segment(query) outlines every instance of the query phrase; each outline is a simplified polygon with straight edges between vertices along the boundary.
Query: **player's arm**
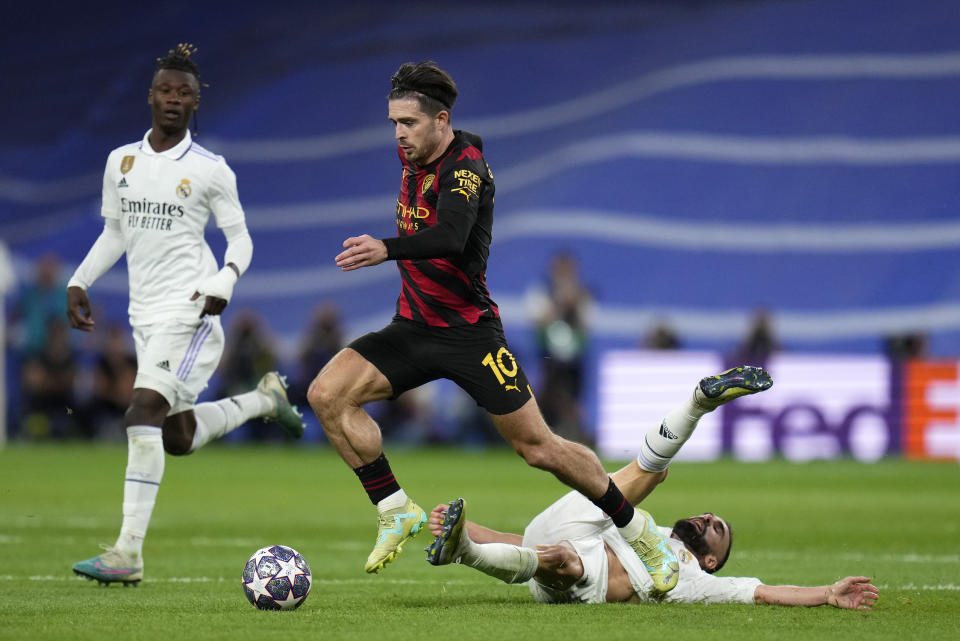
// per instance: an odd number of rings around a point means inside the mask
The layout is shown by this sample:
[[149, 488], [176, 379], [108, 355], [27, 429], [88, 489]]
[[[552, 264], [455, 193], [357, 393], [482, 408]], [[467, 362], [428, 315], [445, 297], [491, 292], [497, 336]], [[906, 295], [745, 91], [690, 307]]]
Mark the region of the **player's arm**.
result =
[[335, 263], [345, 272], [368, 266], [373, 266], [388, 260], [419, 259], [438, 258], [458, 254], [463, 251], [470, 228], [463, 229], [461, 225], [445, 222], [453, 220], [454, 216], [446, 214], [437, 214], [440, 221], [435, 225], [408, 236], [377, 240], [368, 235], [347, 238], [343, 243], [345, 250], [336, 256]]
[[115, 149], [108, 157], [103, 174], [101, 212], [104, 219], [104, 229], [67, 284], [67, 314], [71, 327], [85, 331], [92, 331], [95, 324], [92, 318], [90, 302], [86, 291], [93, 283], [116, 263], [125, 251], [125, 242], [122, 235], [120, 221], [121, 210], [116, 173], [112, 168], [117, 166], [116, 158], [120, 151]]
[[248, 268], [252, 260], [253, 244], [245, 223], [245, 216], [239, 201], [235, 173], [221, 160], [211, 177], [208, 193], [208, 205], [227, 241], [223, 269], [199, 283], [191, 300], [195, 300], [202, 295], [206, 297], [200, 317], [207, 315], [219, 315], [226, 307], [232, 297], [233, 290], [240, 277]]
[[830, 585], [805, 587], [785, 585], [770, 586], [761, 584], [756, 588], [754, 596], [755, 602], [759, 604], [814, 607], [824, 605], [828, 605], [842, 609], [856, 609], [867, 610], [872, 608], [879, 596], [878, 589], [870, 584], [871, 578], [857, 576], [844, 578]]
[[472, 228], [476, 221], [480, 195], [462, 190], [458, 187], [452, 168], [441, 178], [436, 209], [437, 221], [435, 225], [422, 229], [411, 235], [393, 237], [379, 240], [366, 235], [346, 239], [343, 244], [345, 250], [335, 257], [337, 266], [346, 271], [379, 264], [387, 260], [423, 259], [440, 258], [463, 253]]
[[205, 304], [200, 316], [208, 315], [218, 315], [224, 310], [232, 297], [233, 290], [241, 275], [246, 271], [252, 259], [253, 246], [251, 238], [244, 222], [223, 227], [222, 230], [227, 240], [227, 246], [224, 257], [224, 267], [217, 273], [207, 278], [198, 285], [196, 291], [190, 300], [195, 300], [202, 295], [206, 296]]
[[85, 331], [92, 331], [95, 323], [92, 317], [90, 302], [86, 291], [94, 282], [114, 265], [124, 253], [125, 245], [120, 226], [120, 221], [115, 218], [105, 218], [104, 229], [70, 279], [67, 288], [67, 307], [66, 311], [71, 327]]

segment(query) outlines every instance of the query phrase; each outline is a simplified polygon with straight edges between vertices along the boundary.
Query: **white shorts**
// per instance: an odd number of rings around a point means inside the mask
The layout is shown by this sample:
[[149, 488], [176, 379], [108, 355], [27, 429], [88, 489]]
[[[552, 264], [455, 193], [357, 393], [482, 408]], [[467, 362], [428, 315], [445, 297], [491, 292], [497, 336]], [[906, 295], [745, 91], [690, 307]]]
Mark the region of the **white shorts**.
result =
[[603, 530], [610, 525], [608, 517], [591, 502], [577, 492], [570, 492], [534, 518], [524, 531], [523, 546], [532, 548], [537, 545], [555, 545], [564, 540], [572, 545], [580, 557], [584, 571], [582, 579], [566, 590], [558, 590], [541, 584], [534, 580], [529, 581], [528, 586], [535, 600], [542, 603], [605, 603], [608, 584], [608, 559], [602, 534]]
[[218, 365], [224, 348], [224, 334], [219, 316], [205, 316], [194, 324], [171, 321], [133, 328], [138, 367], [134, 388], [144, 388], [153, 390], [161, 394], [171, 406], [169, 415], [192, 409], [199, 395], [206, 387]]

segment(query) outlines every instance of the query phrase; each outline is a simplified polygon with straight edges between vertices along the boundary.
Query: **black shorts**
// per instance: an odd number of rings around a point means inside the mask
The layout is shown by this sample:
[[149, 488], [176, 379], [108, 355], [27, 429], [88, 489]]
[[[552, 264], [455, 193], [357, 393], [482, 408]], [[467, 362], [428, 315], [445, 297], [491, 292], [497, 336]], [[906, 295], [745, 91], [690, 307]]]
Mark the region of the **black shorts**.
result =
[[507, 414], [521, 408], [532, 396], [532, 391], [521, 367], [508, 349], [501, 323], [497, 320], [482, 320], [474, 325], [455, 327], [431, 327], [396, 316], [391, 323], [381, 330], [364, 335], [348, 345], [376, 367], [390, 382], [394, 397], [433, 380], [444, 378], [451, 380], [464, 390], [482, 407], [492, 414], [498, 415]]

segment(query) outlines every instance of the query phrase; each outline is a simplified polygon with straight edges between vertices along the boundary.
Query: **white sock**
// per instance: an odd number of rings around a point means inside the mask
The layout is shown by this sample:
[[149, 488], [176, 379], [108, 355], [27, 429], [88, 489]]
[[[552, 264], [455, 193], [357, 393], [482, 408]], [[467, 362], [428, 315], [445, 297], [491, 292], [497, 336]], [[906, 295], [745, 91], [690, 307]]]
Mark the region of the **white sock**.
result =
[[491, 543], [479, 544], [475, 543], [464, 535], [458, 550], [459, 556], [456, 562], [472, 567], [488, 575], [510, 584], [525, 583], [533, 577], [538, 567], [539, 559], [534, 549], [503, 543]]
[[196, 421], [196, 428], [191, 450], [195, 451], [207, 443], [223, 436], [253, 418], [268, 415], [276, 409], [276, 399], [253, 389], [253, 391], [212, 402], [198, 404], [193, 408]]
[[161, 428], [152, 426], [132, 426], [127, 428], [128, 442], [128, 462], [125, 475], [123, 506], [123, 519], [120, 534], [114, 547], [126, 554], [139, 559], [142, 555], [142, 547], [154, 506], [164, 470], [165, 459]]
[[634, 509], [634, 515], [630, 522], [623, 527], [618, 529], [622, 537], [627, 541], [632, 541], [640, 537], [643, 533], [647, 524], [647, 519], [641, 514]]
[[694, 394], [688, 400], [670, 412], [660, 425], [651, 427], [645, 435], [644, 442], [637, 457], [637, 462], [642, 469], [652, 472], [658, 472], [665, 469], [682, 446], [689, 438], [695, 429], [700, 418], [711, 410], [703, 407], [696, 402]]
[[378, 512], [382, 514], [384, 512], [401, 507], [407, 502], [408, 498], [403, 489], [401, 489], [386, 497], [377, 503]]

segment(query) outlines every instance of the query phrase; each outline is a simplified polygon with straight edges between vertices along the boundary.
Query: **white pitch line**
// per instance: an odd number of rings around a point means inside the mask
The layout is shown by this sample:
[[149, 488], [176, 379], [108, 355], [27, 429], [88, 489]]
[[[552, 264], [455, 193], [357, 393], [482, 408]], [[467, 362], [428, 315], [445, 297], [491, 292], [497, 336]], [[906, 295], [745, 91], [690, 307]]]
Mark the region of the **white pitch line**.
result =
[[[451, 586], [465, 586], [488, 585], [488, 581], [474, 581], [452, 580], [442, 581], [407, 579], [384, 579], [375, 577], [355, 579], [319, 579], [315, 577], [312, 585], [327, 585], [331, 586], [369, 584], [373, 582], [390, 585], [438, 585], [442, 587]], [[900, 585], [882, 584], [876, 584], [879, 589], [884, 590], [918, 591], [925, 592], [938, 592], [942, 591], [953, 592], [960, 591], [960, 584], [952, 583], [920, 584], [912, 582]], [[18, 576], [17, 575], [0, 575], [0, 582], [28, 581], [33, 582], [67, 582], [86, 581], [82, 577], [58, 575], [42, 575]], [[147, 583], [232, 583], [239, 582], [239, 578], [214, 577], [169, 577], [160, 579], [149, 579]]]
[[876, 587], [881, 590], [885, 589], [889, 589], [911, 591], [960, 591], [960, 585], [952, 583], [928, 584], [919, 585], [912, 583], [898, 586], [892, 586], [888, 584], [877, 584]]
[[[867, 563], [874, 562], [915, 564], [920, 563], [940, 565], [945, 564], [960, 564], [960, 554], [948, 554], [942, 555], [910, 553], [906, 554], [872, 554], [856, 552], [831, 553], [829, 557], [834, 560]], [[738, 557], [766, 560], [794, 560], [807, 558], [806, 553], [775, 550], [771, 551], [750, 551], [738, 552]]]
[[27, 529], [40, 528], [75, 529], [94, 529], [114, 524], [113, 520], [100, 519], [92, 517], [80, 517], [48, 518], [18, 515], [12, 518], [0, 519], [0, 527], [7, 528]]
[[193, 537], [189, 539], [189, 545], [197, 547], [233, 547], [257, 549], [265, 547], [262, 540], [258, 540], [243, 538], [221, 538], [199, 537]]
[[[268, 545], [263, 539], [241, 538], [227, 538], [193, 537], [188, 540], [189, 545], [196, 547], [219, 548], [234, 547], [254, 550]], [[338, 541], [325, 544], [326, 549], [337, 551], [362, 551], [368, 549], [369, 545], [363, 542]], [[50, 536], [42, 537], [32, 536], [28, 539], [33, 542], [40, 540], [54, 540], [61, 545], [77, 543], [76, 537], [65, 536], [57, 534], [51, 534]], [[26, 540], [23, 536], [0, 533], [0, 545], [12, 545], [23, 544]]]
[[[375, 577], [352, 579], [325, 579], [317, 578], [314, 574], [313, 585], [341, 585], [368, 584], [372, 582], [393, 585], [440, 585], [444, 586], [461, 585], [484, 585], [486, 581], [452, 580], [442, 581], [407, 579], [386, 579]], [[87, 581], [83, 577], [66, 575], [38, 575], [20, 576], [8, 574], [0, 576], [0, 582], [30, 581], [35, 582], [64, 582]], [[239, 572], [237, 577], [233, 578], [219, 577], [182, 577], [152, 578], [147, 581], [151, 583], [228, 583], [240, 582]]]

